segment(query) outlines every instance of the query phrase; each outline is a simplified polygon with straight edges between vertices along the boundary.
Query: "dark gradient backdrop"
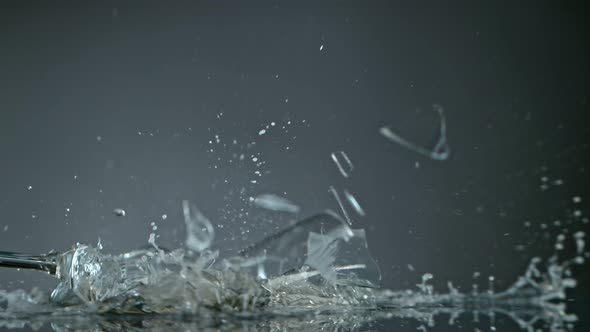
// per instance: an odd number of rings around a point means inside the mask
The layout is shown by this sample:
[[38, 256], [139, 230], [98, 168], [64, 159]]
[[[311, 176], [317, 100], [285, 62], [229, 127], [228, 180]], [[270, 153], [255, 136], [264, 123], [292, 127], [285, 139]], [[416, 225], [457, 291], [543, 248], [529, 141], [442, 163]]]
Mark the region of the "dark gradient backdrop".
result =
[[[558, 226], [541, 231], [540, 224], [569, 220], [574, 209], [588, 207], [588, 122], [589, 32], [584, 1], [543, 1], [507, 2], [276, 1], [189, 1], [65, 2], [3, 1], [0, 6], [0, 250], [35, 252], [64, 249], [76, 242], [96, 242], [100, 236], [108, 250], [119, 251], [146, 244], [153, 222], [157, 222], [160, 245], [180, 247], [185, 237], [180, 204], [184, 198], [195, 202], [217, 227], [216, 247], [228, 253], [286, 223], [291, 216], [259, 212], [240, 198], [268, 192], [284, 195], [304, 208], [300, 217], [328, 208], [338, 209], [327, 189], [331, 185], [354, 192], [367, 212], [367, 218], [356, 218], [354, 226], [367, 229], [370, 249], [382, 268], [384, 286], [391, 288], [412, 287], [426, 271], [434, 274], [436, 288], [443, 290], [448, 279], [463, 289], [471, 288], [473, 271], [482, 272], [482, 288], [488, 275], [495, 274], [499, 287], [505, 286], [522, 272], [532, 255], [549, 255]], [[452, 158], [436, 163], [386, 140], [378, 132], [378, 127], [390, 124], [412, 140], [431, 145], [436, 138], [436, 118], [429, 105], [436, 102], [445, 107]], [[34, 273], [0, 270], [0, 288], [51, 287], [53, 279]], [[345, 150], [356, 167], [349, 179], [343, 179], [330, 159], [330, 151]], [[583, 288], [590, 281], [587, 267], [577, 270]], [[124, 208], [128, 216], [118, 219], [111, 210]], [[260, 137], [258, 131], [274, 121], [277, 125]], [[266, 163], [258, 168], [251, 160], [253, 154]], [[575, 195], [584, 199], [576, 208], [571, 200]], [[542, 190], [542, 176], [548, 177], [549, 188]]]

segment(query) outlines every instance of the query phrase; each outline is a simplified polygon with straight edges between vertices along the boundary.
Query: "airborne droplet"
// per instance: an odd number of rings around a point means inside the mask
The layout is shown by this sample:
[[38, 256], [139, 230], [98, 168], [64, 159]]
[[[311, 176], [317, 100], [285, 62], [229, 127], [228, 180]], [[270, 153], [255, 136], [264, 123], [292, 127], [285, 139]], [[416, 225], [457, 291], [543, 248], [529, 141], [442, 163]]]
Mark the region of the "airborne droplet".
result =
[[113, 213], [118, 217], [125, 217], [126, 215], [126, 214], [125, 210], [124, 210], [120, 208], [117, 208], [113, 210]]

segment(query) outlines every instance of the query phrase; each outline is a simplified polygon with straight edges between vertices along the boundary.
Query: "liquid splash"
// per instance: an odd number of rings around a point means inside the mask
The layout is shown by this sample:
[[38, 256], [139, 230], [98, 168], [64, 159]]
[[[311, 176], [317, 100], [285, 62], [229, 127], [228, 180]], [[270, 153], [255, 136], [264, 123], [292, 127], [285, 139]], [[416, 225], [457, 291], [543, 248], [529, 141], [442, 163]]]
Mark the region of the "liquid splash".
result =
[[577, 319], [574, 315], [567, 314], [565, 304], [566, 290], [577, 285], [572, 276], [571, 266], [583, 263], [583, 233], [576, 233], [573, 239], [580, 255], [571, 259], [560, 259], [557, 254], [545, 261], [534, 257], [525, 273], [507, 290], [462, 293], [450, 285], [448, 292], [438, 293], [428, 283], [434, 276], [425, 273], [416, 290], [379, 290], [380, 270], [369, 253], [364, 231], [352, 229], [334, 213], [326, 212], [303, 220], [243, 250], [234, 257], [220, 258], [216, 252], [209, 249], [195, 250], [190, 246], [170, 251], [166, 251], [154, 246], [114, 255], [103, 252], [102, 248], [78, 243], [66, 252], [39, 256], [56, 268], [52, 271], [59, 280], [58, 286], [49, 294], [36, 288], [29, 292], [21, 290], [10, 292], [0, 291], [0, 327], [19, 328], [28, 325], [35, 329], [49, 323], [55, 331], [77, 330], [79, 326], [96, 325], [97, 330], [110, 331], [139, 328], [143, 330], [184, 329], [214, 327], [223, 330], [249, 330], [278, 331], [312, 327], [345, 330], [357, 330], [365, 323], [381, 318], [397, 317], [416, 320], [431, 327], [437, 314], [451, 315], [451, 321], [463, 313], [478, 313], [492, 317], [502, 314], [511, 318], [527, 331], [536, 331], [540, 322], [544, 323], [547, 331], [563, 331]]

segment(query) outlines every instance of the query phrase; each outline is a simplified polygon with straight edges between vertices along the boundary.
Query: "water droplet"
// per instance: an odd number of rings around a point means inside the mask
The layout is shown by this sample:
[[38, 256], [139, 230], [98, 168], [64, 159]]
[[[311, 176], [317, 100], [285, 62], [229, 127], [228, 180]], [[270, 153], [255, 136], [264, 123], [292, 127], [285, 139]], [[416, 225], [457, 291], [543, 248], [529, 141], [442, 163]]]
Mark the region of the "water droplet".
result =
[[120, 208], [117, 208], [113, 210], [113, 213], [118, 217], [122, 217], [126, 216], [126, 214], [125, 210], [124, 210]]

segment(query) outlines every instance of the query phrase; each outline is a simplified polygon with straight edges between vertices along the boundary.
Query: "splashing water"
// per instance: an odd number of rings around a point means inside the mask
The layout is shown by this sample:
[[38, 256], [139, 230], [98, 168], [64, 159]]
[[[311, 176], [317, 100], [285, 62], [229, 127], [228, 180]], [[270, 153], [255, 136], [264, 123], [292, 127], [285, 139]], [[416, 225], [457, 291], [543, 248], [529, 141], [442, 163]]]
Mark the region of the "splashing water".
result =
[[[35, 288], [30, 293], [21, 290], [10, 292], [0, 291], [0, 327], [21, 327], [28, 323], [35, 328], [51, 321], [53, 329], [62, 330], [76, 326], [76, 317], [84, 316], [87, 322], [95, 322], [102, 330], [113, 331], [131, 326], [139, 319], [144, 326], [152, 329], [215, 326], [225, 329], [251, 324], [243, 318], [274, 318], [256, 325], [256, 329], [276, 331], [305, 326], [355, 330], [362, 323], [382, 317], [414, 318], [430, 326], [437, 314], [450, 314], [453, 318], [464, 312], [478, 312], [490, 315], [505, 314], [531, 332], [539, 320], [546, 321], [551, 331], [562, 331], [567, 324], [576, 321], [576, 316], [565, 314], [565, 290], [576, 286], [576, 281], [571, 276], [571, 265], [582, 263], [575, 259], [560, 260], [556, 255], [544, 262], [534, 257], [525, 273], [508, 289], [498, 292], [489, 291], [463, 294], [449, 284], [449, 292], [438, 294], [428, 282], [435, 276], [425, 273], [416, 290], [391, 291], [376, 288], [381, 278], [379, 268], [369, 253], [364, 231], [352, 229], [332, 212], [323, 213], [303, 220], [241, 251], [237, 256], [220, 259], [217, 252], [207, 249], [212, 237], [207, 237], [207, 219], [185, 201], [183, 205], [188, 232], [195, 231], [193, 222], [197, 222], [199, 230], [206, 233], [187, 236], [187, 248], [168, 251], [150, 247], [115, 255], [105, 253], [98, 247], [80, 244], [65, 252], [35, 257], [54, 265], [59, 284], [49, 295]], [[583, 248], [583, 233], [575, 233], [574, 238], [578, 249]]]

